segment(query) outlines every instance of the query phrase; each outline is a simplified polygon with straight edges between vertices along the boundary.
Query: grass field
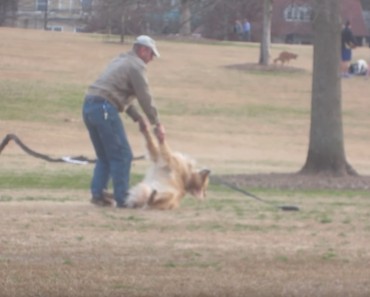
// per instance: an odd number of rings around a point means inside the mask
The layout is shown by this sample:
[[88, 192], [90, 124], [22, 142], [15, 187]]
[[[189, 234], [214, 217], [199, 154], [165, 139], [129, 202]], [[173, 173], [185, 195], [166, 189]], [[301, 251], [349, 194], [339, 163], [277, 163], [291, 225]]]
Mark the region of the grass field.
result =
[[[128, 296], [132, 297], [169, 296], [257, 296], [297, 297], [312, 296], [370, 296], [370, 203], [368, 190], [291, 190], [260, 188], [247, 189], [274, 203], [300, 205], [301, 212], [283, 212], [272, 205], [263, 204], [221, 186], [212, 184], [205, 202], [199, 203], [189, 197], [185, 199], [179, 209], [169, 212], [96, 208], [89, 204], [89, 184], [93, 166], [49, 163], [28, 155], [11, 142], [0, 155], [0, 297]], [[191, 155], [215, 174], [240, 174], [296, 172], [303, 166], [307, 154], [310, 114], [312, 62], [312, 46], [273, 44], [271, 51], [274, 58], [282, 49], [294, 52], [300, 56], [288, 67], [265, 71], [258, 70], [244, 71], [230, 67], [258, 61], [259, 44], [220, 42], [198, 44], [173, 40], [157, 40], [162, 57], [149, 65], [148, 72], [151, 87], [167, 132], [167, 138], [173, 148]], [[12, 132], [34, 150], [54, 157], [82, 155], [94, 158], [93, 151], [81, 119], [81, 105], [86, 87], [102, 70], [110, 59], [131, 47], [130, 41], [122, 45], [99, 35], [86, 35], [0, 28], [0, 138]], [[370, 160], [368, 151], [370, 118], [369, 80], [358, 77], [342, 81], [343, 117], [347, 160], [362, 175], [370, 175]], [[143, 155], [144, 147], [136, 126], [122, 115], [135, 155]], [[146, 161], [138, 161], [133, 164], [132, 184], [141, 178], [147, 165]], [[354, 51], [354, 59], [369, 57], [369, 48], [359, 48]]]

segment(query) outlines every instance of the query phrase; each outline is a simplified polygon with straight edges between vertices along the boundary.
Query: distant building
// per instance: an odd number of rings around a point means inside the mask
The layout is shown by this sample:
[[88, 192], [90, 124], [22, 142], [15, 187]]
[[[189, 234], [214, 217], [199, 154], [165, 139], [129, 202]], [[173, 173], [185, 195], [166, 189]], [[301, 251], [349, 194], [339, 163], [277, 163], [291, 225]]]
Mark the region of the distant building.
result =
[[[364, 20], [367, 28], [370, 33], [370, 0], [361, 0], [363, 13]], [[367, 39], [369, 46], [370, 44], [370, 36], [369, 35]]]
[[[312, 4], [313, 0], [274, 0], [272, 20], [272, 30], [271, 34], [272, 38], [272, 42], [294, 43], [305, 44], [309, 44], [313, 43], [312, 28], [313, 13]], [[367, 40], [369, 35], [369, 30], [365, 22], [361, 0], [337, 0], [341, 2], [342, 8], [341, 6], [343, 24], [348, 19], [351, 23], [353, 32], [360, 44]]]
[[48, 30], [61, 31], [79, 31], [83, 27], [84, 22], [92, 8], [92, 0], [18, 0], [18, 9], [14, 16], [8, 19], [7, 25], [23, 28], [41, 29], [45, 28], [45, 22]]

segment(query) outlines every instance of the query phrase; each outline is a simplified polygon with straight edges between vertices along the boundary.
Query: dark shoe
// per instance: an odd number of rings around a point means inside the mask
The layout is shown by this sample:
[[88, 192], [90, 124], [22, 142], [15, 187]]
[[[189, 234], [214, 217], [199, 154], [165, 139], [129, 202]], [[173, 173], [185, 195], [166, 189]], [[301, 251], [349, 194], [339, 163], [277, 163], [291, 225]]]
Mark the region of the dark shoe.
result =
[[102, 207], [110, 207], [114, 206], [114, 199], [104, 193], [103, 192], [103, 196], [100, 198], [93, 198], [91, 199], [91, 203], [97, 206]]
[[124, 203], [120, 203], [115, 206], [118, 208], [127, 208], [127, 205]]
[[104, 206], [104, 203], [102, 199], [94, 198], [93, 197], [90, 201], [91, 203], [97, 206], [102, 207]]
[[114, 206], [115, 202], [115, 200], [113, 194], [109, 193], [105, 191], [103, 191], [102, 202], [103, 200], [104, 206], [112, 206], [110, 207]]

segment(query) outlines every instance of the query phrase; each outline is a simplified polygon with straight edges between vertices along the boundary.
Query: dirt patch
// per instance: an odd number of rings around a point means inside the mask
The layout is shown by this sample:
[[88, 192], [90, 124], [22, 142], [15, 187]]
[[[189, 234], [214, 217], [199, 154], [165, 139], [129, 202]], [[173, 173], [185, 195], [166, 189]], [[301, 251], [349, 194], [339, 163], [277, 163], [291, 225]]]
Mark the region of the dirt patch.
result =
[[266, 65], [262, 65], [255, 63], [244, 63], [242, 64], [238, 64], [226, 65], [225, 68], [237, 70], [241, 71], [258, 72], [280, 73], [303, 73], [307, 71], [303, 69], [287, 65], [274, 64]]

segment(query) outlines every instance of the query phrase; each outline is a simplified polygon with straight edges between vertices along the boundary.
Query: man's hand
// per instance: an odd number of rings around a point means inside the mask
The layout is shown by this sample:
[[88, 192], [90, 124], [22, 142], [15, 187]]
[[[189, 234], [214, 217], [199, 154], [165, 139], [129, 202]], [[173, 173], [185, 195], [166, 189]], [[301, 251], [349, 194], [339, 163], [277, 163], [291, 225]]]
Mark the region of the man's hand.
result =
[[154, 127], [154, 134], [155, 134], [157, 138], [160, 143], [163, 143], [165, 136], [165, 130], [163, 126], [160, 123], [158, 124]]

